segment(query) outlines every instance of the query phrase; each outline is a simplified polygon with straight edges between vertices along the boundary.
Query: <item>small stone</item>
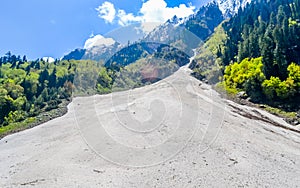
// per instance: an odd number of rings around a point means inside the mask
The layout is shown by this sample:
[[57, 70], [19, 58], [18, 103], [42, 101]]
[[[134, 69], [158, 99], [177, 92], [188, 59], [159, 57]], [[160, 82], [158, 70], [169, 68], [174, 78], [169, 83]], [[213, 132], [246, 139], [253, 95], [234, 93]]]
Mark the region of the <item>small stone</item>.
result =
[[267, 108], [263, 105], [259, 105], [259, 108], [264, 108], [262, 109]]
[[248, 97], [248, 96], [245, 91], [241, 91], [243, 92], [239, 92], [236, 96], [239, 98], [243, 99], [247, 99]]

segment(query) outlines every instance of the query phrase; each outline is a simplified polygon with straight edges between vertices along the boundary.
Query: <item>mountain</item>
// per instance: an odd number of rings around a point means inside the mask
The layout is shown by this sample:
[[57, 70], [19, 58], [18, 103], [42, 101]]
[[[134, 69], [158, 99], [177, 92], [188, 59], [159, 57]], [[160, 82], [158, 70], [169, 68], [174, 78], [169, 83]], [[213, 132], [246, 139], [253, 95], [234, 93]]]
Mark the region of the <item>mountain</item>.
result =
[[[192, 48], [197, 47], [200, 41], [205, 40], [209, 35], [213, 33], [214, 28], [218, 25], [224, 20], [223, 16], [216, 3], [210, 3], [207, 5], [202, 7], [194, 14], [184, 19], [178, 19], [175, 15], [174, 17], [158, 27], [148, 34], [144, 39], [146, 41], [154, 41], [163, 43], [167, 44], [171, 44], [178, 43], [179, 40]], [[194, 40], [187, 40], [192, 37]], [[196, 40], [196, 43], [189, 43]]]
[[167, 62], [173, 62], [179, 66], [187, 65], [185, 64], [189, 63], [189, 56], [185, 53], [174, 47], [164, 44], [153, 42], [140, 42], [128, 46], [115, 53], [110, 59], [106, 61], [105, 66], [108, 67], [118, 69], [119, 67], [123, 67], [131, 64], [136, 62], [141, 59], [149, 59], [153, 58], [157, 59], [164, 60]]
[[104, 61], [108, 60], [109, 58], [122, 48], [122, 45], [118, 42], [111, 38], [106, 38], [102, 36], [98, 35], [97, 35], [92, 38], [86, 41], [84, 48], [86, 49], [83, 59], [89, 59], [99, 61], [101, 60]]
[[85, 56], [86, 50], [87, 49], [83, 49], [79, 48], [77, 49], [76, 49], [65, 55], [62, 59], [63, 60], [71, 60], [71, 59], [75, 60], [79, 60], [83, 59], [84, 54]]
[[203, 41], [207, 39], [214, 31], [215, 27], [219, 25], [224, 19], [224, 17], [220, 9], [219, 5], [215, 2], [213, 1], [207, 5], [200, 8], [198, 12], [194, 15], [190, 16], [189, 19], [187, 19], [183, 25], [186, 29], [193, 33]]
[[228, 19], [237, 13], [239, 9], [243, 9], [252, 0], [214, 0], [206, 5], [202, 6], [196, 13], [184, 19], [178, 19], [176, 16], [169, 20], [165, 23], [161, 25], [148, 34], [143, 40], [146, 41], [153, 41], [162, 43], [177, 47], [191, 56], [194, 54], [193, 49], [199, 46], [213, 34], [215, 29], [220, 23], [226, 19]]
[[106, 38], [100, 35], [97, 35], [92, 37], [86, 41], [83, 49], [76, 49], [63, 57], [62, 60], [67, 60], [71, 59], [78, 60], [89, 59], [98, 61], [102, 60], [104, 61], [111, 57], [116, 52], [121, 49], [122, 45], [111, 38]]
[[73, 59], [77, 60], [88, 59], [99, 61], [106, 61], [115, 53], [119, 51], [123, 48], [129, 46], [130, 43], [134, 43], [140, 40], [148, 33], [157, 26], [157, 23], [138, 23], [134, 24], [114, 30], [105, 34], [105, 36], [99, 35], [93, 35], [88, 39], [86, 41], [83, 48], [79, 48], [72, 51], [65, 55], [62, 59], [64, 60]]
[[147, 35], [144, 39], [160, 42], [166, 42], [173, 39], [175, 34], [178, 30], [178, 26], [184, 27], [202, 40], [206, 40], [208, 36], [210, 36], [214, 31], [215, 27], [219, 25], [223, 20], [228, 19], [237, 13], [240, 8], [244, 8], [247, 4], [251, 2], [251, 0], [215, 0], [203, 6], [194, 14], [184, 19], [178, 19], [176, 16], [169, 20], [165, 23], [158, 27]]
[[236, 14], [240, 8], [245, 8], [248, 2], [250, 4], [252, 0], [215, 0], [214, 2], [217, 4], [225, 19], [226, 18], [230, 18]]
[[[228, 18], [235, 14], [240, 8], [246, 6], [246, 3], [252, 0], [214, 0], [206, 5], [202, 6], [196, 13], [186, 18], [178, 18], [175, 16], [163, 24], [159, 25], [152, 31], [148, 33], [142, 33], [136, 31], [137, 26], [123, 29], [122, 31], [114, 32], [114, 34], [109, 34], [110, 37], [106, 38], [102, 36], [97, 35], [87, 40], [84, 49], [76, 49], [63, 57], [63, 59], [72, 59], [79, 60], [83, 59], [102, 60], [107, 61], [112, 55], [128, 45], [124, 45], [124, 36], [128, 37], [128, 42], [132, 37], [131, 43], [138, 41], [144, 42], [152, 42], [164, 44], [177, 48], [190, 56], [193, 56], [193, 49], [197, 47], [205, 41], [214, 31], [214, 30], [223, 20]], [[112, 35], [116, 35], [116, 38], [122, 38], [122, 44], [114, 40]]]

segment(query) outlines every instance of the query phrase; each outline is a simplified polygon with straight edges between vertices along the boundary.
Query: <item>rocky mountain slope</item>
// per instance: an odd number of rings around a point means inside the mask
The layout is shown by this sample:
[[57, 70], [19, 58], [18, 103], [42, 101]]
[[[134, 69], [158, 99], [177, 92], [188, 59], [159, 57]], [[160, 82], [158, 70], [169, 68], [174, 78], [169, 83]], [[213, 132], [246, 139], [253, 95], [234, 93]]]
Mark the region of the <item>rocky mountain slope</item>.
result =
[[62, 59], [65, 60], [73, 59], [76, 60], [88, 59], [98, 61], [104, 61], [108, 59], [115, 53], [122, 48], [122, 45], [116, 41], [111, 38], [106, 38], [102, 36], [98, 36], [100, 37], [95, 37], [88, 40], [87, 41], [83, 49], [76, 49], [63, 57]]
[[[141, 39], [142, 42], [153, 42], [165, 44], [175, 47], [193, 57], [193, 49], [197, 47], [211, 35], [216, 27], [225, 19], [229, 18], [237, 12], [239, 8], [246, 6], [246, 3], [252, 0], [214, 0], [206, 5], [202, 6], [196, 13], [186, 18], [182, 19], [177, 18], [176, 16], [156, 28]], [[64, 56], [63, 59], [74, 59], [78, 60], [83, 59], [89, 59], [98, 61], [102, 60], [106, 61], [115, 53], [128, 46], [129, 45], [122, 45], [110, 38], [103, 37], [99, 39], [91, 45], [82, 49], [77, 49]]]
[[240, 8], [244, 8], [247, 4], [247, 3], [251, 3], [252, 0], [215, 0], [214, 2], [217, 4], [224, 17], [225, 18], [229, 18], [236, 14]]
[[214, 31], [214, 30], [222, 21], [231, 17], [237, 13], [240, 8], [244, 8], [247, 4], [251, 2], [251, 0], [214, 0], [206, 5], [202, 6], [196, 13], [184, 19], [179, 19], [175, 16], [174, 18], [169, 20], [165, 23], [155, 29], [144, 38], [147, 40], [165, 43], [173, 43], [179, 40], [184, 40], [184, 36], [180, 35], [180, 32], [185, 29], [187, 30], [203, 41], [207, 39]]

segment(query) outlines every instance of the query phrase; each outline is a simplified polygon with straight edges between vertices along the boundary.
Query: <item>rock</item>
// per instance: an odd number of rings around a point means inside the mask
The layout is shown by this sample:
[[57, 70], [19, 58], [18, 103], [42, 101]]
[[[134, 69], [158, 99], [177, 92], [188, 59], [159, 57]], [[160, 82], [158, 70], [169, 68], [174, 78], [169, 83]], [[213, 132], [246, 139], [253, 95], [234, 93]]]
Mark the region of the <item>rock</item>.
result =
[[94, 169], [93, 171], [97, 173], [104, 173], [106, 171], [104, 170], [100, 170]]
[[285, 121], [290, 124], [296, 126], [300, 124], [299, 120], [298, 120], [294, 118], [286, 118]]
[[243, 99], [247, 99], [248, 97], [248, 96], [245, 91], [240, 91], [242, 92], [239, 92], [236, 96], [239, 98]]
[[241, 100], [240, 103], [242, 105], [246, 105], [246, 102], [243, 100]]
[[296, 117], [299, 118], [300, 118], [300, 109], [297, 113], [296, 111]]

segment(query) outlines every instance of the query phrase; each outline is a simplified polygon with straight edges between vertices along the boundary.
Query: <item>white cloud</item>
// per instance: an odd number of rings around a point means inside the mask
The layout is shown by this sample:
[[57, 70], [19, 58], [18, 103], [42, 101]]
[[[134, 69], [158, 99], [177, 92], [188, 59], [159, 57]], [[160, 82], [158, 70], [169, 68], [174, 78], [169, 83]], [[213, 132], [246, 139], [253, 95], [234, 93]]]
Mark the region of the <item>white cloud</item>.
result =
[[120, 9], [119, 11], [118, 9], [118, 19], [119, 17], [118, 24], [121, 26], [126, 26], [130, 24], [138, 22], [142, 22], [143, 21], [142, 17], [138, 16], [134, 16], [133, 13], [131, 13], [127, 14], [125, 11]]
[[105, 2], [97, 8], [95, 9], [98, 11], [98, 15], [99, 17], [104, 19], [105, 21], [109, 23], [113, 23], [114, 20], [116, 16], [116, 10], [113, 4], [109, 2], [105, 1], [107, 2]]
[[94, 47], [97, 46], [109, 46], [115, 43], [115, 41], [111, 38], [106, 38], [101, 35], [96, 35], [86, 40], [84, 47], [85, 49], [89, 49]]
[[165, 18], [165, 12], [167, 8], [167, 3], [163, 0], [148, 0], [147, 2], [143, 3], [142, 7], [140, 10], [140, 11], [143, 15], [144, 21], [147, 22], [162, 22], [166, 21]]
[[168, 7], [165, 0], [149, 0], [144, 2], [137, 15], [130, 13], [126, 13], [123, 9], [119, 9], [117, 14], [113, 4], [109, 2], [104, 3], [96, 9], [99, 13], [99, 17], [104, 18], [108, 23], [113, 23], [114, 19], [117, 17], [119, 25], [124, 26], [134, 23], [157, 22], [162, 23], [175, 16], [175, 15], [179, 18], [186, 17], [194, 13], [195, 7], [190, 4], [187, 7], [184, 3], [176, 7]]
[[187, 7], [185, 4], [181, 4], [180, 6], [179, 4], [179, 7], [170, 8], [166, 7], [164, 13], [164, 20], [167, 20], [171, 18], [175, 15], [179, 18], [183, 18], [188, 16], [194, 13], [194, 11], [195, 7], [191, 6]]

